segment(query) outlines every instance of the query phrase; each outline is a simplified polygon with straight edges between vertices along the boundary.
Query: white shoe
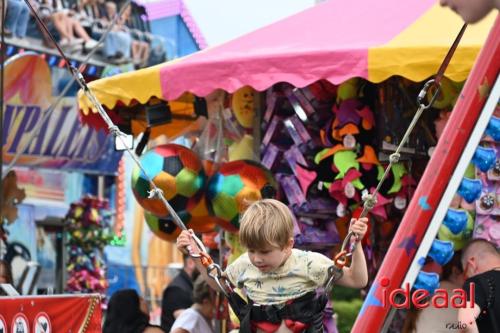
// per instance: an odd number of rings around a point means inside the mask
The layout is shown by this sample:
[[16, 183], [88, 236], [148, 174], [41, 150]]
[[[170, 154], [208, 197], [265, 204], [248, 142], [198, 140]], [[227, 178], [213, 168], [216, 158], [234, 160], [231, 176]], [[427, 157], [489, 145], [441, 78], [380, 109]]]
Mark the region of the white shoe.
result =
[[85, 49], [90, 50], [95, 48], [98, 44], [98, 42], [92, 39], [89, 40], [84, 43], [84, 45]]
[[82, 44], [85, 41], [81, 38], [74, 38], [72, 39], [68, 42], [72, 45]]

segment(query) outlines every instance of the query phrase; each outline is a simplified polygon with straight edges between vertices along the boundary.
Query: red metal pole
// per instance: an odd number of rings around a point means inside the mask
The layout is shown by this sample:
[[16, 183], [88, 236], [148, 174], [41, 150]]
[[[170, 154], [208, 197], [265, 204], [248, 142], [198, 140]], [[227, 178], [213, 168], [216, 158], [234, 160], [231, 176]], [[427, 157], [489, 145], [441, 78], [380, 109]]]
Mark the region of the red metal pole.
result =
[[[443, 133], [420, 181], [413, 198], [406, 212], [365, 301], [351, 332], [357, 333], [374, 332], [380, 331], [391, 308], [387, 301], [383, 307], [382, 289], [393, 290], [400, 287], [435, 211], [448, 184], [449, 179], [455, 168], [486, 101], [490, 88], [497, 78], [500, 66], [500, 19], [498, 15], [495, 23], [466, 82]], [[384, 288], [380, 287], [383, 280]]]

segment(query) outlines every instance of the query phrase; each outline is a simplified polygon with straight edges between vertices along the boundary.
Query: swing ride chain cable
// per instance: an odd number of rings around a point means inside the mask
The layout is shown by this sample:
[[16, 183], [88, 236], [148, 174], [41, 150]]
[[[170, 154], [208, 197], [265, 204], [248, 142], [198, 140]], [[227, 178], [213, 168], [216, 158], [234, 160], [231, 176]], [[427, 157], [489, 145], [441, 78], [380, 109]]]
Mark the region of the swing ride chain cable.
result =
[[[163, 195], [163, 191], [159, 188], [157, 186], [148, 174], [137, 156], [130, 147], [127, 146], [124, 139], [125, 134], [114, 124], [89, 88], [80, 72], [76, 68], [72, 67], [73, 74], [77, 77], [77, 81], [87, 97], [96, 108], [100, 115], [106, 123], [109, 131], [114, 137], [119, 139], [142, 173], [153, 189], [150, 190], [148, 199], [159, 199], [164, 204], [176, 225], [182, 230], [188, 230], [187, 228], [173, 208]], [[202, 264], [207, 270], [207, 275], [215, 281], [226, 297], [230, 296], [220, 280], [225, 280], [225, 284], [228, 289], [231, 290], [227, 280], [223, 277], [221, 267], [213, 262], [207, 251], [207, 250], [203, 243], [195, 234], [190, 234], [200, 252], [196, 254], [189, 250], [189, 255], [194, 258], [199, 258]]]
[[[439, 95], [441, 88], [441, 83], [444, 73], [450, 62], [466, 29], [467, 24], [464, 24], [458, 34], [438, 70], [434, 78], [427, 81], [417, 96], [417, 102], [418, 108], [413, 118], [396, 150], [389, 157], [389, 163], [386, 167], [383, 175], [373, 193], [363, 195], [362, 199], [364, 202], [362, 211], [359, 218], [367, 217], [369, 211], [374, 208], [377, 202], [376, 196], [387, 177], [393, 165], [399, 161], [401, 150], [408, 140], [422, 113], [431, 107]], [[346, 265], [348, 257], [352, 256], [358, 242], [361, 241], [353, 231], [350, 231], [344, 239], [340, 251], [334, 258], [334, 265], [329, 270], [329, 277], [325, 285], [325, 291], [332, 287], [335, 280], [341, 277], [341, 270]], [[431, 87], [436, 89], [427, 105], [424, 101]], [[356, 238], [356, 242], [351, 242], [352, 237]]]
[[[34, 15], [39, 24], [55, 45], [57, 50], [66, 63], [67, 67], [81, 88], [85, 95], [105, 122], [112, 137], [118, 138], [141, 171], [153, 189], [149, 191], [148, 199], [159, 199], [164, 204], [172, 218], [174, 223], [182, 230], [188, 230], [187, 228], [173, 208], [163, 195], [163, 191], [155, 184], [142, 165], [138, 157], [126, 143], [124, 137], [126, 136], [113, 122], [88, 86], [83, 76], [79, 70], [71, 64], [57, 42], [54, 38], [29, 1], [25, 0], [30, 9]], [[220, 280], [225, 279], [222, 275], [222, 271], [219, 265], [215, 264], [209, 255], [203, 243], [196, 235], [192, 234], [192, 237], [200, 251], [199, 255], [190, 253], [191, 257], [200, 257], [201, 262], [207, 269], [207, 274], [214, 279], [221, 289], [225, 296], [228, 296], [226, 289], [224, 289]], [[123, 6], [120, 15], [125, 10], [126, 6]], [[120, 16], [116, 15], [114, 19], [116, 21]], [[100, 43], [105, 38], [101, 37]], [[229, 287], [227, 280], [225, 284]], [[112, 26], [107, 29], [111, 30]], [[129, 5], [130, 1], [126, 4]]]
[[[187, 228], [173, 208], [163, 195], [163, 191], [159, 188], [149, 176], [143, 166], [136, 154], [126, 145], [124, 138], [125, 134], [114, 124], [89, 88], [80, 72], [78, 72], [76, 68], [72, 67], [73, 74], [77, 77], [77, 81], [87, 97], [96, 108], [100, 115], [106, 123], [110, 132], [113, 136], [121, 141], [126, 150], [140, 169], [142, 173], [153, 189], [149, 191], [149, 199], [158, 199], [162, 201], [172, 218], [175, 224], [182, 230], [188, 230]], [[190, 257], [199, 258], [202, 264], [207, 270], [207, 275], [215, 281], [226, 297], [229, 297], [228, 291], [224, 287], [220, 280], [224, 280], [226, 288], [231, 290], [230, 286], [226, 278], [222, 275], [222, 271], [219, 265], [214, 263], [202, 241], [193, 233], [190, 234], [200, 252], [197, 254], [188, 249]]]
[[[75, 80], [74, 76], [68, 82], [59, 95], [55, 102], [44, 111], [41, 118], [37, 123], [27, 139], [22, 142], [16, 152], [9, 164], [6, 168], [4, 172], [6, 175], [12, 169], [26, 149], [38, 135], [41, 128], [55, 109], [63, 99], [72, 86]], [[121, 9], [108, 26], [99, 40], [97, 44], [87, 55], [79, 67], [79, 71], [83, 69], [87, 64], [92, 56], [96, 53], [98, 48], [103, 42], [116, 24], [118, 20], [123, 14], [132, 1], [128, 0]], [[54, 42], [53, 36], [49, 34], [49, 38]], [[30, 9], [34, 10], [28, 0]], [[41, 26], [47, 31], [44, 25]], [[67, 63], [66, 56], [64, 58]]]

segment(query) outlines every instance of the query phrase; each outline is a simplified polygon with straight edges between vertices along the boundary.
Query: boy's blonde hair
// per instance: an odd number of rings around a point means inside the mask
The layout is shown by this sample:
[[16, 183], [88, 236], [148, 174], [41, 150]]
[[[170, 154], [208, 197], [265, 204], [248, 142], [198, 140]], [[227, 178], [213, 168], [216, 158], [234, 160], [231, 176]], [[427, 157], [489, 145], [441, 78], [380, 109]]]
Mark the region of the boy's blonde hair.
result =
[[248, 249], [261, 249], [271, 246], [278, 247], [282, 249], [287, 245], [289, 241], [293, 236], [293, 231], [294, 227], [292, 214], [287, 206], [279, 201], [274, 199], [264, 199], [252, 203], [246, 210], [240, 220], [240, 227], [239, 236], [241, 244]]

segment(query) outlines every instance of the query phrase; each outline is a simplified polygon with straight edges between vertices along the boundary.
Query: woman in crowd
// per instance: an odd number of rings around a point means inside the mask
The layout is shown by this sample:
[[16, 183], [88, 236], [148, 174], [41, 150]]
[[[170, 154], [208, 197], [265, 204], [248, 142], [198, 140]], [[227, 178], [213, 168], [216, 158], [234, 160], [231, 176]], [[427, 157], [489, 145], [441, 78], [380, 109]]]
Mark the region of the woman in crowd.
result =
[[135, 290], [131, 289], [124, 289], [115, 292], [110, 298], [103, 329], [103, 333], [165, 333], [160, 327], [149, 324], [149, 314], [147, 305], [143, 298], [139, 296]]

